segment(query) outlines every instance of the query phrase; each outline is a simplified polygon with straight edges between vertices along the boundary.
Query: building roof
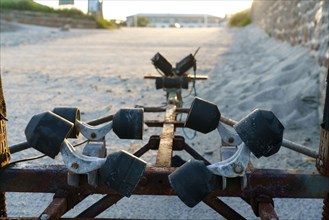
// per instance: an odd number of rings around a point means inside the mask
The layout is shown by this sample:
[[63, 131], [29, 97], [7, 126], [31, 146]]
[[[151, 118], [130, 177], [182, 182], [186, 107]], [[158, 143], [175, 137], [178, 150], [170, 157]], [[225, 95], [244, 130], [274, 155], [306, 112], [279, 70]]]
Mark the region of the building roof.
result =
[[138, 13], [133, 15], [127, 16], [127, 18], [132, 17], [138, 16], [151, 17], [182, 17], [203, 17], [205, 16], [210, 17], [219, 18], [221, 17], [205, 14], [179, 14], [163, 13]]

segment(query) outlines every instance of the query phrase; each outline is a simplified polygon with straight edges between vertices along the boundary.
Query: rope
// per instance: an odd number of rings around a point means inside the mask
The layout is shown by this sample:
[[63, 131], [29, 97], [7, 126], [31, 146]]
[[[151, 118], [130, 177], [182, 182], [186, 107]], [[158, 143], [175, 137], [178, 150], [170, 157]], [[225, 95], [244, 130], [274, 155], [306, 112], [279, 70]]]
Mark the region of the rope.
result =
[[[192, 140], [196, 137], [197, 133], [194, 129], [194, 131], [192, 136], [190, 137], [186, 132], [184, 126], [183, 128], [182, 131], [183, 129], [183, 134], [185, 138], [191, 141]], [[181, 121], [182, 119], [183, 114], [181, 112], [179, 120]]]

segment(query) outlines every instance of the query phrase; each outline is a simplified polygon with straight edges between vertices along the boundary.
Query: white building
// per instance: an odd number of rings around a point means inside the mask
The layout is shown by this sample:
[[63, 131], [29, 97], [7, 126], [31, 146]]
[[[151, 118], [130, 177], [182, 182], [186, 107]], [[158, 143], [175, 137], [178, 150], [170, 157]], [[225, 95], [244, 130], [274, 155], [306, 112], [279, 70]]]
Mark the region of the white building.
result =
[[225, 20], [222, 18], [210, 15], [202, 14], [156, 14], [143, 13], [139, 14], [132, 15], [127, 17], [127, 27], [137, 27], [137, 22], [139, 17], [144, 17], [148, 19], [148, 27], [156, 27], [160, 28], [175, 27], [217, 27], [221, 25], [219, 24]]

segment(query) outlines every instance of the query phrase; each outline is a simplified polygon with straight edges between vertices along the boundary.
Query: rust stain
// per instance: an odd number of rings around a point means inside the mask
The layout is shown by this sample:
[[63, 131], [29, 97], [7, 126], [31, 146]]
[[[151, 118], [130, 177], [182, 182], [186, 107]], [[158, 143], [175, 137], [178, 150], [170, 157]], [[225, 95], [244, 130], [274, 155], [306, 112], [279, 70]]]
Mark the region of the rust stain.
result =
[[325, 130], [326, 129], [321, 128], [319, 154], [319, 155], [316, 162], [316, 166], [318, 170], [321, 174], [325, 176], [329, 176], [329, 131]]

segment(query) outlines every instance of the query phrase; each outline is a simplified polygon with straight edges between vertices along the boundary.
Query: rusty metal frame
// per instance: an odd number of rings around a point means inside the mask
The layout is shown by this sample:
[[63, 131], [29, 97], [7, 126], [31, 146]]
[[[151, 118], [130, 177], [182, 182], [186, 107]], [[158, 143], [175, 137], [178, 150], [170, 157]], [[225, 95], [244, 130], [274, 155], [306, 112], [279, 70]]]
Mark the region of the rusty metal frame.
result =
[[[325, 166], [318, 167], [319, 171], [271, 169], [255, 169], [251, 166], [246, 173], [247, 185], [242, 189], [240, 178], [227, 178], [224, 190], [221, 176], [217, 178], [217, 189], [205, 198], [203, 202], [227, 219], [246, 219], [217, 197], [240, 197], [250, 205], [256, 215], [263, 219], [279, 219], [274, 209], [273, 198], [319, 198], [324, 199], [323, 220], [329, 216], [329, 179], [326, 168], [329, 163], [329, 145], [327, 139], [328, 130], [322, 125], [322, 133], [320, 151], [325, 152], [320, 159]], [[87, 184], [87, 180], [82, 178], [79, 188], [67, 185], [67, 170], [64, 166], [56, 165], [47, 166], [32, 166], [8, 167], [0, 170], [0, 192], [17, 192], [54, 193], [54, 199], [39, 217], [43, 219], [58, 219], [90, 194], [104, 194], [104, 197], [79, 214], [76, 218], [94, 218], [124, 197], [102, 184], [95, 188]], [[190, 109], [177, 108], [175, 104], [168, 104], [166, 108], [144, 108], [144, 112], [165, 112], [164, 120], [145, 120], [146, 124], [151, 127], [162, 127], [162, 134], [151, 136], [147, 144], [134, 153], [138, 158], [150, 150], [158, 150], [155, 166], [147, 167], [133, 194], [138, 195], [159, 195], [176, 196], [168, 181], [168, 176], [178, 168], [172, 166], [172, 159], [173, 151], [180, 151], [184, 150], [194, 158], [210, 163], [185, 142], [184, 136], [175, 136], [176, 128], [184, 127], [184, 122], [176, 119], [176, 113], [187, 113]], [[94, 125], [111, 120], [113, 116], [108, 116], [103, 118], [92, 121]], [[222, 117], [222, 121], [227, 124], [234, 124], [233, 120]], [[325, 106], [325, 115], [329, 110], [329, 102], [327, 98]], [[326, 167], [324, 172], [320, 167]], [[329, 93], [327, 87], [327, 97]]]

